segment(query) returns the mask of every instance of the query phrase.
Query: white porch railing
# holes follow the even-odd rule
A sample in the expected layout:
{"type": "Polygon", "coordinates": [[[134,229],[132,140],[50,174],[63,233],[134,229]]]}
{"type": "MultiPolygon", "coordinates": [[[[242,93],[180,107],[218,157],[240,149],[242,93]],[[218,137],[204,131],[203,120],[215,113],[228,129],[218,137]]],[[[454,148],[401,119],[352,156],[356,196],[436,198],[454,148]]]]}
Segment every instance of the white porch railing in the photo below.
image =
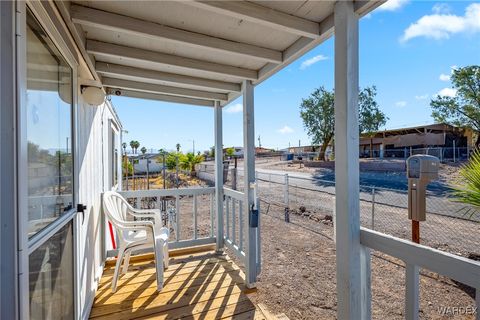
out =
{"type": "Polygon", "coordinates": [[[472,260],[408,241],[367,229],[361,227],[360,236],[360,240],[362,247],[362,280],[363,286],[362,291],[364,298],[363,303],[365,303],[363,314],[367,319],[371,319],[371,293],[370,278],[371,274],[370,263],[370,249],[379,251],[396,258],[400,259],[406,264],[405,305],[405,317],[409,320],[419,318],[419,269],[423,268],[448,277],[476,289],[476,304],[477,308],[476,319],[480,320],[480,262],[472,260]]]}
{"type": "Polygon", "coordinates": [[[225,225],[225,245],[231,250],[244,262],[245,257],[244,244],[244,212],[243,207],[244,197],[244,193],[228,188],[224,188],[224,203],[225,225]]]}
{"type": "Polygon", "coordinates": [[[215,187],[198,187],[196,188],[170,189],[156,189],[146,190],[124,191],[118,192],[123,196],[136,208],[141,209],[160,209],[162,216],[172,231],[169,248],[174,249],[215,243],[216,237],[214,228],[215,216],[214,204],[215,192],[215,187]],[[205,212],[205,203],[208,203],[208,212],[205,212]],[[207,227],[206,220],[209,220],[207,227]],[[190,236],[186,235],[188,231],[190,236]]]}

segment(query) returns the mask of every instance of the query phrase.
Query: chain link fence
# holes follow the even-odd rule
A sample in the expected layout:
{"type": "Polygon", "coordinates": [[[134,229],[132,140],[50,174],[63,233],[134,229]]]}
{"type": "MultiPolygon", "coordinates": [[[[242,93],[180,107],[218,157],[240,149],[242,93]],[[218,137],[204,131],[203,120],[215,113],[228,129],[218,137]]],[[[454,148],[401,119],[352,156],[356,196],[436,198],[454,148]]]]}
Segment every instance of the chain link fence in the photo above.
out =
{"type": "MultiPolygon", "coordinates": [[[[296,221],[316,230],[325,230],[325,224],[331,224],[334,216],[335,200],[335,183],[331,181],[289,174],[268,173],[256,171],[259,194],[263,203],[262,212],[268,212],[277,218],[286,221],[296,221]]],[[[421,243],[448,252],[465,256],[480,254],[480,212],[473,210],[467,212],[468,207],[463,204],[455,202],[447,193],[436,191],[427,191],[426,207],[427,211],[426,221],[420,223],[420,231],[421,243]]],[[[393,189],[364,185],[360,185],[360,217],[362,226],[368,228],[404,239],[411,240],[411,222],[408,218],[408,190],[393,189]]],[[[226,185],[243,191],[243,170],[239,167],[235,178],[233,172],[234,168],[230,168],[226,185]]],[[[214,183],[214,164],[202,164],[198,170],[202,178],[214,183]]]]}
{"type": "MultiPolygon", "coordinates": [[[[309,178],[304,178],[287,174],[283,175],[268,173],[257,172],[257,178],[260,196],[267,205],[282,206],[285,210],[284,219],[289,220],[293,215],[307,217],[311,223],[325,223],[333,219],[335,204],[335,183],[331,181],[309,178]]],[[[421,243],[448,252],[465,256],[473,254],[480,254],[480,213],[473,210],[467,215],[465,205],[457,203],[446,195],[427,192],[427,220],[421,223],[421,243]]],[[[408,218],[408,191],[360,185],[360,217],[362,226],[368,228],[408,240],[411,240],[411,222],[408,218]]]]}

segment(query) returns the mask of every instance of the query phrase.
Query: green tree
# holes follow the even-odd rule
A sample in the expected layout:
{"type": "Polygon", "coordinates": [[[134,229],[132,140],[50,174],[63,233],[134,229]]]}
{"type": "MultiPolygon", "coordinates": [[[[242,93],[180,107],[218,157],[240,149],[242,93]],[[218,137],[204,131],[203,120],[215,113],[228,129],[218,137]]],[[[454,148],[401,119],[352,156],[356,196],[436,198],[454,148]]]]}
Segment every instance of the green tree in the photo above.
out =
{"type": "MultiPolygon", "coordinates": [[[[300,115],[308,134],[312,140],[312,144],[316,145],[320,145],[320,150],[319,155],[320,159],[324,159],[327,147],[334,137],[335,127],[334,98],[334,92],[326,89],[322,86],[314,91],[307,99],[302,99],[300,107],[300,115]]],[[[364,132],[371,133],[378,130],[381,126],[385,125],[388,118],[385,115],[379,108],[379,106],[375,99],[376,95],[376,86],[363,88],[359,93],[359,128],[360,132],[364,132]]]]}
{"type": "Polygon", "coordinates": [[[215,146],[212,146],[210,149],[209,155],[212,159],[213,158],[215,157],[215,146]]]}
{"type": "Polygon", "coordinates": [[[364,88],[359,94],[359,132],[369,137],[370,137],[370,157],[373,157],[373,136],[387,123],[388,117],[381,111],[377,102],[375,99],[377,91],[375,86],[364,88]]]}
{"type": "MultiPolygon", "coordinates": [[[[478,132],[480,131],[480,66],[473,65],[461,68],[454,69],[451,76],[452,87],[456,93],[454,97],[437,95],[430,103],[432,110],[432,116],[436,122],[445,123],[461,127],[473,129],[478,132]]],[[[480,145],[480,135],[477,135],[476,147],[480,145]]]]}
{"type": "Polygon", "coordinates": [[[140,151],[141,151],[142,155],[146,155],[145,154],[147,151],[146,147],[144,147],[146,146],[142,147],[140,151]]]}
{"type": "Polygon", "coordinates": [[[177,157],[179,165],[184,156],[183,153],[179,152],[174,153],[173,151],[166,156],[166,166],[168,170],[172,170],[176,168],[177,162],[177,157]]]}
{"type": "Polygon", "coordinates": [[[200,163],[203,162],[204,159],[202,155],[195,155],[194,153],[190,152],[189,152],[180,159],[179,158],[181,168],[185,170],[189,170],[192,176],[194,176],[196,171],[195,170],[195,166],[200,163]]]}
{"type": "Polygon", "coordinates": [[[480,153],[477,151],[472,154],[469,160],[469,162],[462,167],[459,172],[459,179],[453,187],[454,191],[453,194],[457,201],[473,207],[464,207],[465,214],[472,215],[480,210],[480,153]]]}
{"type": "Polygon", "coordinates": [[[140,143],[137,141],[135,141],[135,153],[139,152],[138,151],[139,146],[140,148],[140,143]]]}
{"type": "Polygon", "coordinates": [[[131,161],[123,161],[122,167],[123,169],[124,174],[127,176],[132,176],[133,174],[133,165],[129,162],[131,161]]]}
{"type": "Polygon", "coordinates": [[[176,145],[176,149],[177,153],[180,152],[181,145],[178,143],[176,145]]]}
{"type": "Polygon", "coordinates": [[[129,144],[132,150],[132,153],[136,153],[135,152],[136,141],[135,140],[131,140],[129,144]]]}
{"type": "Polygon", "coordinates": [[[302,100],[300,107],[300,115],[303,121],[304,126],[314,145],[320,145],[320,159],[324,159],[326,149],[334,135],[334,127],[335,123],[334,114],[334,95],[333,91],[329,91],[322,86],[314,91],[308,98],[302,100]]]}
{"type": "Polygon", "coordinates": [[[227,148],[225,152],[227,157],[231,158],[233,157],[235,153],[235,150],[232,146],[231,148],[227,148]]]}

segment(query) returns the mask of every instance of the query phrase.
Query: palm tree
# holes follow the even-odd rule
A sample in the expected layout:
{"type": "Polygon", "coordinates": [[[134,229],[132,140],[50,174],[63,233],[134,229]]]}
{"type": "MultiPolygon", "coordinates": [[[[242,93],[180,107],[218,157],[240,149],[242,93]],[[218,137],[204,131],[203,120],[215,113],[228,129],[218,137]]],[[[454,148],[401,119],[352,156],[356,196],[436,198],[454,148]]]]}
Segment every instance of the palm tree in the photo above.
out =
{"type": "Polygon", "coordinates": [[[147,150],[145,146],[141,148],[142,155],[146,155],[144,154],[148,151],[147,150]]]}
{"type": "Polygon", "coordinates": [[[132,153],[135,153],[135,148],[136,142],[137,141],[133,140],[129,142],[131,143],[129,144],[132,150],[132,153]]]}
{"type": "Polygon", "coordinates": [[[140,143],[137,141],[135,141],[135,153],[139,152],[138,151],[139,146],[140,148],[140,143]]]}
{"type": "Polygon", "coordinates": [[[469,162],[462,167],[459,172],[460,176],[459,180],[455,186],[453,186],[454,191],[453,193],[456,199],[456,201],[471,206],[471,207],[462,208],[466,215],[473,216],[480,208],[480,151],[476,151],[471,155],[469,162]]]}
{"type": "Polygon", "coordinates": [[[181,146],[178,142],[176,145],[177,154],[180,150],[181,146]]]}
{"type": "Polygon", "coordinates": [[[186,156],[181,157],[180,161],[180,165],[182,169],[187,170],[189,170],[191,175],[195,176],[196,171],[195,170],[195,166],[200,163],[203,162],[204,159],[202,155],[195,155],[194,153],[190,152],[185,155],[186,156]]]}

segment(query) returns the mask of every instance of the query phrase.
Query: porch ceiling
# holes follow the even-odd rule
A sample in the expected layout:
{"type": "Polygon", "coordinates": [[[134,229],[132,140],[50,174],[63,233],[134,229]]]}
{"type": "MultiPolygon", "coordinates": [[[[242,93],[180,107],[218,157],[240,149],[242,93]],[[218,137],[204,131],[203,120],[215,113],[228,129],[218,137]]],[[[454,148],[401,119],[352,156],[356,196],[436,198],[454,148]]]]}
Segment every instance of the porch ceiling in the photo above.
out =
{"type": "MultiPolygon", "coordinates": [[[[307,1],[72,1],[65,6],[68,17],[75,25],[74,29],[89,54],[84,57],[90,60],[94,75],[109,93],[206,106],[213,106],[215,99],[225,105],[240,94],[241,84],[244,80],[252,80],[253,84],[260,83],[332,35],[333,31],[333,13],[334,1],[307,1]]],[[[364,15],[382,3],[378,0],[356,1],[356,10],[359,15],[364,15]]]]}

